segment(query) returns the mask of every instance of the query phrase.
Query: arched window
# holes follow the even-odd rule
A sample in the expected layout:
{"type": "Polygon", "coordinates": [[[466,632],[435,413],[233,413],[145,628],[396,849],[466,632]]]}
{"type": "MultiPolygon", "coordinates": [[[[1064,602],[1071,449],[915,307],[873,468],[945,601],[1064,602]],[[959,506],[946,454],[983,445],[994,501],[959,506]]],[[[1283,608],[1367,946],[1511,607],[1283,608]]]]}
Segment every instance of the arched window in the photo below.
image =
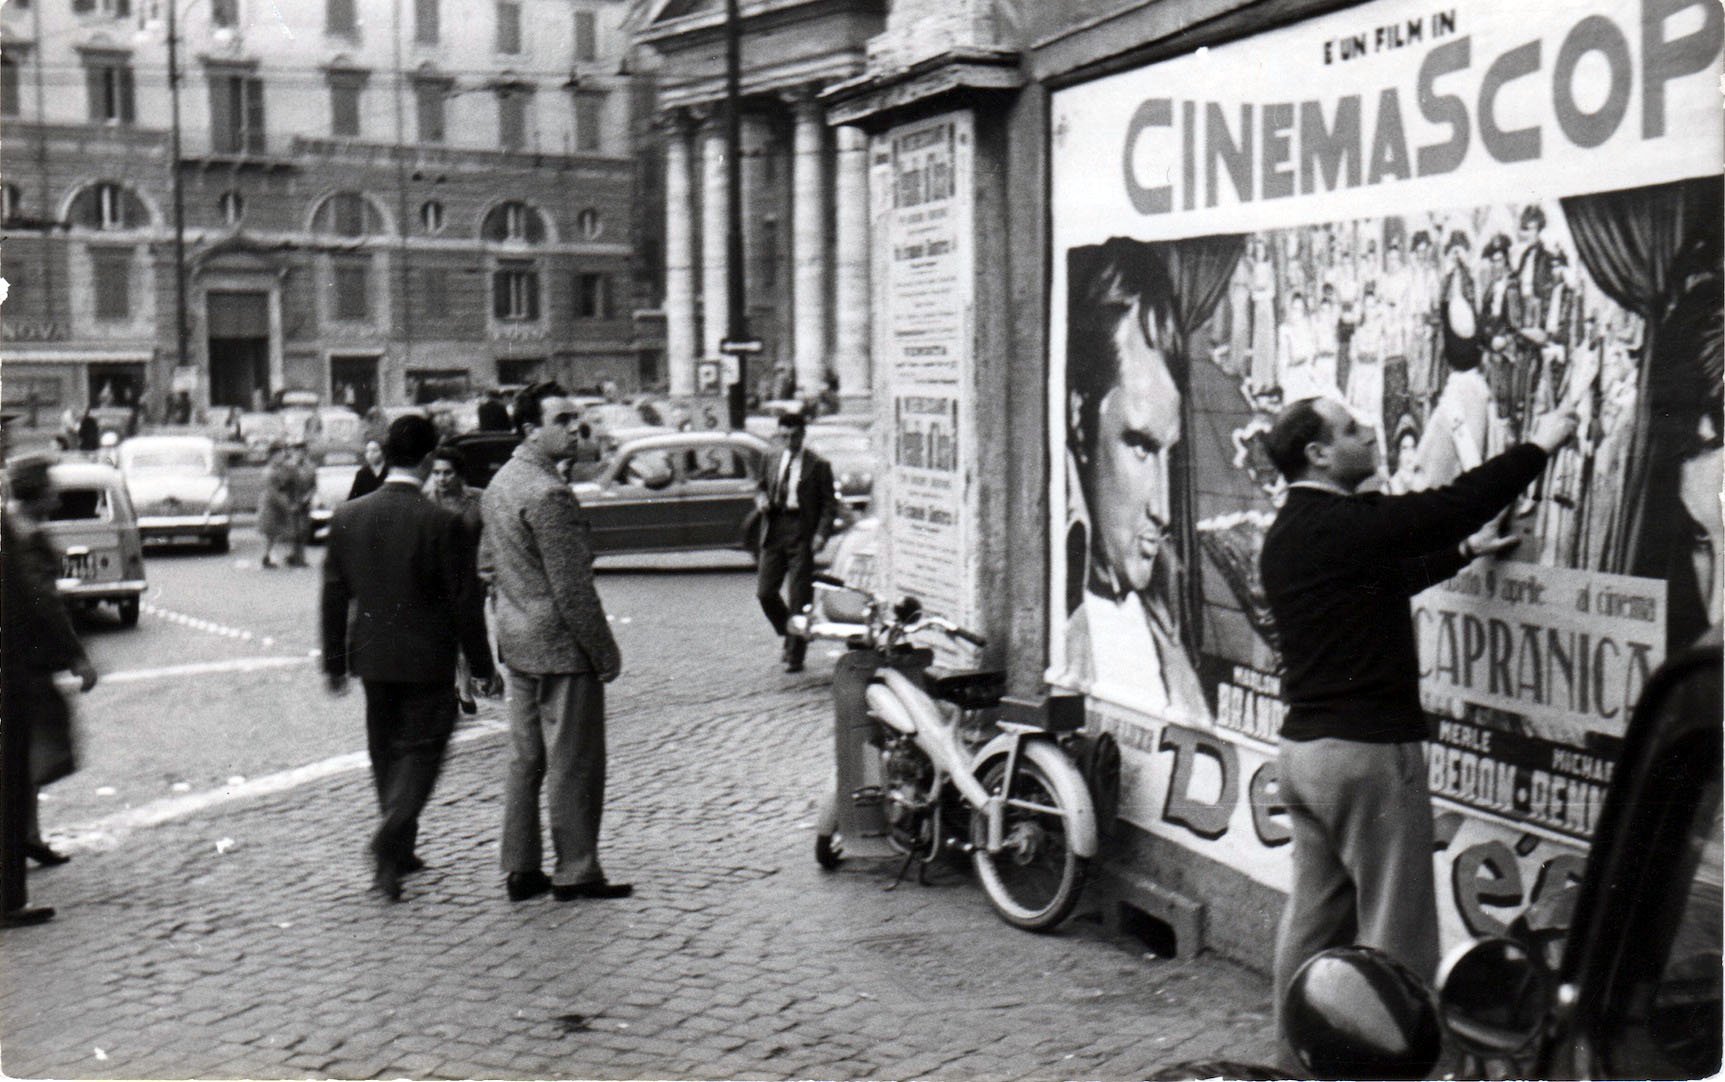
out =
{"type": "Polygon", "coordinates": [[[494,207],[487,215],[482,225],[482,238],[489,241],[537,244],[545,241],[546,231],[543,217],[536,209],[521,201],[509,201],[494,207]]]}
{"type": "Polygon", "coordinates": [[[146,228],[150,221],[149,211],[141,199],[130,189],[113,182],[103,181],[84,187],[73,199],[68,217],[74,227],[106,231],[146,228]]]}
{"type": "Polygon", "coordinates": [[[577,230],[582,238],[588,240],[597,240],[603,233],[604,227],[603,222],[597,210],[593,208],[586,208],[577,213],[576,222],[577,230]]]}
{"type": "Polygon", "coordinates": [[[357,192],[339,192],[325,199],[314,216],[313,228],[314,232],[347,237],[359,237],[384,233],[382,217],[365,197],[357,192]]]}

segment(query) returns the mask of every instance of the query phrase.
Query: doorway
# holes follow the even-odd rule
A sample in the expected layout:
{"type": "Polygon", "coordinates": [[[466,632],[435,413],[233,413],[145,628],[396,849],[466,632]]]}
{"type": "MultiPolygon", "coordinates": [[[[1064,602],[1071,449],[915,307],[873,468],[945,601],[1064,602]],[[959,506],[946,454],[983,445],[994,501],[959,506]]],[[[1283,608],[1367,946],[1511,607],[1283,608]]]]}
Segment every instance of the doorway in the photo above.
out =
{"type": "Polygon", "coordinates": [[[378,403],[378,356],[336,356],[331,358],[330,386],[333,404],[346,406],[358,414],[364,415],[378,403]]]}
{"type": "Polygon", "coordinates": [[[210,401],[213,406],[230,406],[248,410],[263,409],[270,396],[270,345],[269,294],[262,292],[212,292],[207,295],[208,347],[210,366],[210,401]]]}
{"type": "Polygon", "coordinates": [[[145,379],[145,365],[137,363],[92,363],[88,370],[88,401],[91,406],[133,408],[140,406],[145,379]]]}

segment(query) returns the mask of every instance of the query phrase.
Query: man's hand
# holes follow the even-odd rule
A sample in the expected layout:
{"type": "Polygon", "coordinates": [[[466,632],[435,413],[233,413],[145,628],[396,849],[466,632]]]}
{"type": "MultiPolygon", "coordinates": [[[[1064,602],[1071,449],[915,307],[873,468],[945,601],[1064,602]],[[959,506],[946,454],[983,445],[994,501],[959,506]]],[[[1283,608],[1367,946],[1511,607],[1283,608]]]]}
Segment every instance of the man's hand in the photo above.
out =
{"type": "Polygon", "coordinates": [[[1567,442],[1575,433],[1580,420],[1573,411],[1555,412],[1543,413],[1533,424],[1529,440],[1550,455],[1567,442]]]}
{"type": "Polygon", "coordinates": [[[1498,534],[1498,521],[1494,520],[1465,540],[1461,547],[1462,554],[1471,560],[1480,556],[1498,556],[1514,548],[1521,543],[1521,535],[1514,533],[1503,535],[1498,534]]]}
{"type": "Polygon", "coordinates": [[[70,671],[80,679],[80,692],[88,692],[94,688],[98,681],[98,674],[96,670],[87,658],[80,658],[72,664],[70,671]]]}
{"type": "Polygon", "coordinates": [[[339,697],[347,695],[349,688],[349,680],[346,675],[326,674],[326,690],[330,695],[339,697]]]}
{"type": "Polygon", "coordinates": [[[491,675],[481,681],[470,681],[478,695],[488,699],[500,698],[504,693],[505,682],[501,673],[494,670],[491,675]]]}

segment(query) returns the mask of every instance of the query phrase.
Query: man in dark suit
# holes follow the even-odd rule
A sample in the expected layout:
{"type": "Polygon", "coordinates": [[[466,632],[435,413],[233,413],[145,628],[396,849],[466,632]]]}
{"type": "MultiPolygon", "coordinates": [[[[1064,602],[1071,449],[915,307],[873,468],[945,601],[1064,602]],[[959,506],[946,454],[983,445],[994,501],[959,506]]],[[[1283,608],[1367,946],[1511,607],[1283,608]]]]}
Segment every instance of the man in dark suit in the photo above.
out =
{"type": "Polygon", "coordinates": [[[806,426],[802,415],[788,412],[779,418],[780,451],[770,457],[761,477],[757,505],[761,512],[761,536],[757,596],[776,633],[784,637],[783,660],[787,672],[801,672],[807,645],[805,639],[785,634],[790,613],[799,612],[812,600],[813,555],[824,545],[839,510],[830,463],[805,446],[806,426]],[[789,607],[780,592],[788,577],[789,607]]]}
{"type": "Polygon", "coordinates": [[[378,491],[338,507],[331,524],[323,575],[322,620],[324,668],[331,693],[345,694],[350,671],[363,679],[368,743],[383,819],[370,844],[377,865],[372,888],[390,901],[400,900],[400,875],[424,867],[414,852],[419,816],[434,786],[456,717],[455,671],[458,650],[465,654],[474,677],[491,682],[494,670],[486,638],[482,604],[467,536],[459,516],[430,502],[422,493],[424,462],[437,443],[437,430],[427,418],[409,415],[392,422],[384,445],[388,473],[378,491]],[[358,602],[350,636],[349,601],[358,602]]]}

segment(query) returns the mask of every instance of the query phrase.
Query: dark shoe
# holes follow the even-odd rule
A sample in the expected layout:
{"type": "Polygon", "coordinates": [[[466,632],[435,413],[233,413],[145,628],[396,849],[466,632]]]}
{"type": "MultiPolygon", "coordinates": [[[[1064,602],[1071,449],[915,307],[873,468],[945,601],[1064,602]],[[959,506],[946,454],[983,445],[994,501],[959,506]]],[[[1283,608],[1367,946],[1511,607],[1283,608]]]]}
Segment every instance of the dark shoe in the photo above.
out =
{"type": "Polygon", "coordinates": [[[267,556],[264,556],[260,562],[260,567],[264,569],[273,569],[277,566],[274,560],[267,556]]]}
{"type": "Polygon", "coordinates": [[[804,669],[804,662],[800,659],[787,659],[784,666],[785,673],[801,673],[804,669]]]}
{"type": "Polygon", "coordinates": [[[397,875],[407,875],[424,870],[427,866],[424,861],[415,854],[411,854],[397,863],[397,875]]]}
{"type": "Polygon", "coordinates": [[[25,850],[27,857],[42,866],[55,866],[67,864],[72,858],[68,855],[59,853],[43,842],[27,843],[25,850]]]}
{"type": "Polygon", "coordinates": [[[553,888],[549,879],[543,872],[534,871],[523,873],[509,873],[506,882],[506,891],[510,900],[517,902],[527,900],[545,893],[553,888]]]}
{"type": "Polygon", "coordinates": [[[290,568],[304,568],[308,566],[307,561],[301,557],[289,557],[285,562],[286,566],[290,568]]]}
{"type": "Polygon", "coordinates": [[[388,902],[399,902],[403,893],[397,868],[392,865],[379,865],[370,888],[372,892],[379,894],[388,902]]]}
{"type": "Polygon", "coordinates": [[[551,888],[554,898],[559,901],[569,901],[581,899],[617,899],[629,897],[634,889],[631,884],[599,880],[568,885],[555,885],[551,888]]]}
{"type": "Polygon", "coordinates": [[[477,702],[473,699],[462,697],[458,697],[461,712],[465,715],[475,715],[477,712],[477,702]]]}
{"type": "Polygon", "coordinates": [[[10,928],[41,924],[53,919],[56,911],[52,906],[30,906],[26,905],[6,912],[0,916],[0,927],[10,928]]]}

